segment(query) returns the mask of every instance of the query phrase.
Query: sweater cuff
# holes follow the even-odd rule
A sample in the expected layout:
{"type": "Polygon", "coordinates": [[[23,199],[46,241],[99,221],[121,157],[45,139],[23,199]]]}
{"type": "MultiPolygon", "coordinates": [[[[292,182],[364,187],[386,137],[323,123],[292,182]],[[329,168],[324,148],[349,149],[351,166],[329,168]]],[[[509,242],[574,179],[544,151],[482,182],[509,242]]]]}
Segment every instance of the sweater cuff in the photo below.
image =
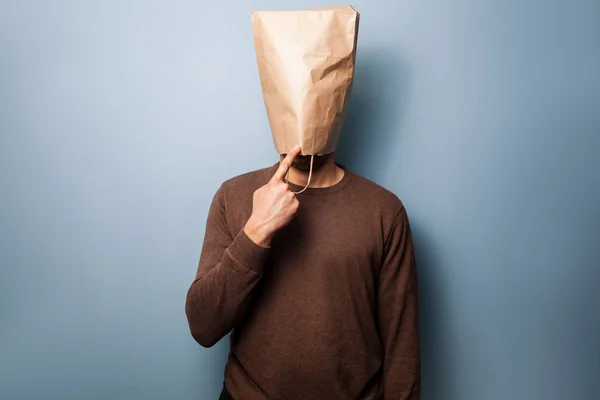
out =
{"type": "Polygon", "coordinates": [[[228,248],[230,254],[236,262],[246,268],[258,273],[262,272],[268,256],[270,249],[258,245],[249,238],[242,228],[228,248]]]}

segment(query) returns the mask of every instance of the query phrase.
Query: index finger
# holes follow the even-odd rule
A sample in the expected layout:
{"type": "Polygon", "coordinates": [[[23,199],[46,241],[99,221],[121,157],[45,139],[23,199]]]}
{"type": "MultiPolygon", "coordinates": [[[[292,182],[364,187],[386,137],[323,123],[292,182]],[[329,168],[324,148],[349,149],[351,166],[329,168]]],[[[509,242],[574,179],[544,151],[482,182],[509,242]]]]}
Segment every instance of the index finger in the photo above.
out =
{"type": "Polygon", "coordinates": [[[292,162],[295,158],[300,152],[300,147],[301,146],[297,145],[289,151],[285,158],[281,161],[279,166],[277,170],[269,182],[282,182],[286,174],[291,166],[292,162]]]}

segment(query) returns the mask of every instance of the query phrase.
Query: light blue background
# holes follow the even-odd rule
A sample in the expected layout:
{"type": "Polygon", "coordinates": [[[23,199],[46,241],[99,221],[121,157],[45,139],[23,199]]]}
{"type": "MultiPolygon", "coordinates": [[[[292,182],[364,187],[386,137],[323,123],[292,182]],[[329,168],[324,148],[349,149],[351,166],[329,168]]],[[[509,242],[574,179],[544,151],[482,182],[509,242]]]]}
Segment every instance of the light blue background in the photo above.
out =
{"type": "MultiPolygon", "coordinates": [[[[184,309],[185,293],[194,275],[203,237],[205,219],[211,197],[223,179],[276,162],[258,80],[249,14],[254,9],[300,8],[334,4],[303,1],[0,1],[0,400],[215,399],[220,388],[227,346],[224,341],[211,350],[201,349],[189,335],[184,309]]],[[[600,397],[600,78],[600,2],[595,1],[496,0],[419,1],[363,0],[352,3],[362,13],[356,79],[338,160],[392,190],[403,199],[411,218],[418,255],[421,296],[424,400],[592,400],[600,397]]]]}

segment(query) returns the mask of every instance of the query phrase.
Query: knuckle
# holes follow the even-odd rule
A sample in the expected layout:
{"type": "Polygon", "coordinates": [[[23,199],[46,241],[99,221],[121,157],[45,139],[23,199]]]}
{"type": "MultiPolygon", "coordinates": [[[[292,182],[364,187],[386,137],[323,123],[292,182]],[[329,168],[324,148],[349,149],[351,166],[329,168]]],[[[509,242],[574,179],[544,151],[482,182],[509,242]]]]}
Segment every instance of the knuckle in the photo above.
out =
{"type": "Polygon", "coordinates": [[[280,186],[273,188],[272,195],[274,198],[280,200],[285,199],[285,196],[284,189],[283,190],[280,186]]]}

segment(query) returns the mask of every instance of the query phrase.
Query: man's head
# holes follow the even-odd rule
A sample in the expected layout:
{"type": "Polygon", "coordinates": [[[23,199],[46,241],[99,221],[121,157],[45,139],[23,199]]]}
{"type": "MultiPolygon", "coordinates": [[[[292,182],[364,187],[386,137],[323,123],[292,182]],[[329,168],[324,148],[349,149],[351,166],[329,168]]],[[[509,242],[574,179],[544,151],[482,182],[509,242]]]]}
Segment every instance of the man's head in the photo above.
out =
{"type": "MultiPolygon", "coordinates": [[[[310,169],[311,155],[298,155],[292,162],[292,167],[304,172],[309,172],[310,169]]],[[[326,154],[320,155],[314,155],[313,166],[313,172],[316,172],[329,162],[333,160],[334,152],[326,154]]],[[[286,154],[282,154],[281,159],[285,158],[286,154]]]]}
{"type": "MultiPolygon", "coordinates": [[[[278,153],[283,154],[296,144],[301,146],[303,155],[329,154],[336,150],[353,81],[359,18],[359,14],[350,6],[292,11],[260,11],[252,13],[252,25],[259,73],[264,99],[275,147],[278,153]]],[[[298,157],[297,166],[310,165],[310,157],[298,157]]]]}

